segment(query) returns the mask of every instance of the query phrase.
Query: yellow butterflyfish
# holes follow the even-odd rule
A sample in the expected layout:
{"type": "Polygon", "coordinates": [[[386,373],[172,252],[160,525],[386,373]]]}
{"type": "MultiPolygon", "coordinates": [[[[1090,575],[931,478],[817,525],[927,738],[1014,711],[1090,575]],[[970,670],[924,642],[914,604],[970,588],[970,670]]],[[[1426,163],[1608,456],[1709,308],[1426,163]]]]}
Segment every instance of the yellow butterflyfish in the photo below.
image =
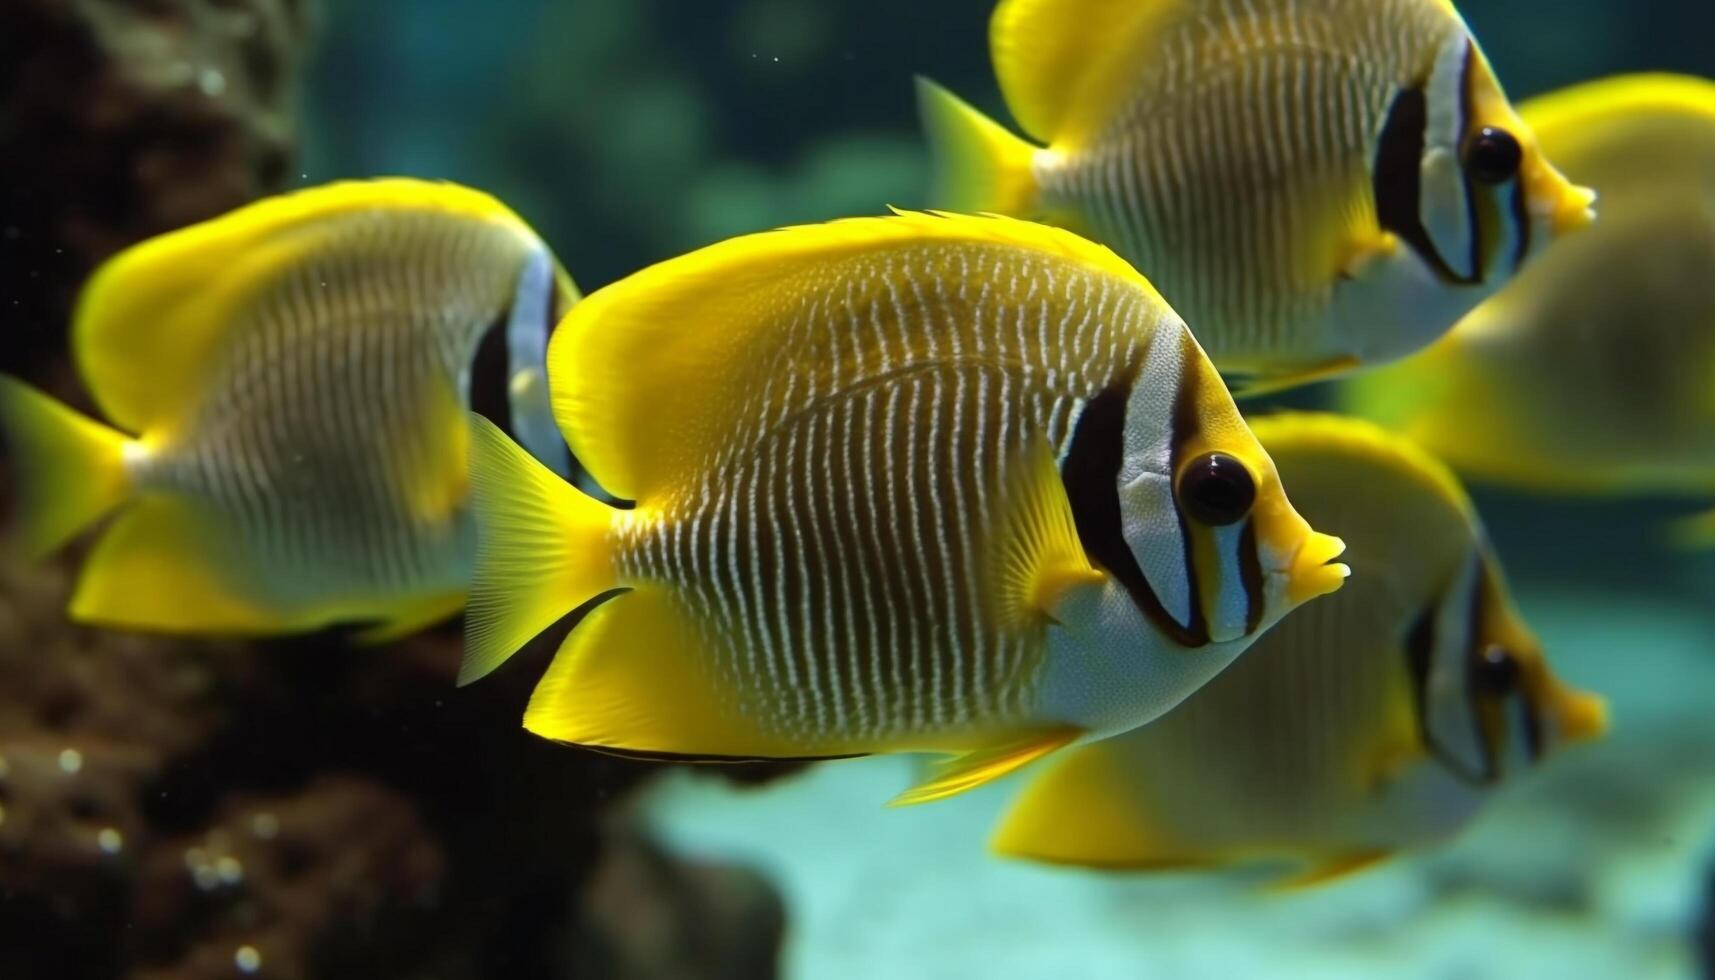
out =
{"type": "Polygon", "coordinates": [[[988,781],[1068,744],[1124,730],[1153,719],[1222,669],[1288,609],[1341,585],[1340,542],[1312,531],[1290,506],[1270,464],[1188,330],[1143,278],[1108,250],[1060,230],[1004,218],[904,213],[743,236],[648,268],[585,298],[555,333],[548,360],[556,416],[573,452],[599,485],[631,507],[600,502],[551,474],[480,419],[473,466],[480,543],[467,627],[466,682],[488,673],[544,628],[581,606],[593,606],[572,630],[532,696],[523,725],[549,739],[610,751],[711,759],[796,758],[916,751],[956,757],[897,802],[932,800],[988,781]]]}
{"type": "Polygon", "coordinates": [[[80,295],[71,332],[75,361],[106,423],[85,417],[16,379],[0,378],[0,426],[14,457],[22,505],[17,534],[31,552],[45,554],[112,513],[81,571],[69,608],[75,620],[116,627],[189,633],[272,634],[347,622],[372,624],[372,639],[398,635],[450,615],[463,604],[475,548],[468,508],[467,410],[478,344],[504,329],[508,413],[514,431],[562,473],[571,461],[551,422],[544,367],[548,331],[578,295],[543,243],[520,218],[487,194],[452,184],[388,179],[334,184],[271,198],[129,248],[99,268],[80,295]]]}
{"type": "Polygon", "coordinates": [[[939,167],[935,206],[1010,214],[1064,225],[1110,245],[1154,282],[1196,333],[1216,365],[1240,393],[1281,387],[1399,358],[1441,336],[1559,234],[1590,222],[1593,195],[1562,178],[1513,109],[1467,25],[1447,0],[1002,0],[991,18],[990,43],[1001,90],[1017,123],[1041,145],[1019,138],[928,81],[919,85],[920,103],[939,167]]]}
{"type": "Polygon", "coordinates": [[[1003,854],[1052,862],[1120,869],[1203,868],[1255,862],[1298,862],[1287,884],[1312,884],[1360,869],[1392,853],[1441,841],[1466,825],[1500,786],[1525,774],[1558,748],[1598,736],[1607,725],[1604,702],[1558,681],[1507,594],[1501,571],[1468,499],[1446,467],[1414,446],[1368,423],[1332,415],[1290,414],[1252,420],[1252,426],[1309,519],[1341,533],[1359,575],[1338,593],[1287,616],[1233,666],[1152,725],[1069,753],[1032,783],[1001,822],[994,845],[1003,854]]]}

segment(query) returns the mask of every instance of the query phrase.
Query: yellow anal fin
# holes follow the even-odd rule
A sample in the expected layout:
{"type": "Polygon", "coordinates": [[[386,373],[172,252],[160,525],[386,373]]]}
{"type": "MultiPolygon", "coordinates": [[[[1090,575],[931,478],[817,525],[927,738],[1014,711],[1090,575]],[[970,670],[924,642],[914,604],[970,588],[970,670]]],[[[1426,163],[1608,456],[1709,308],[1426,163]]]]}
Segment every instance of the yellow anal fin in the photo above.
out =
{"type": "Polygon", "coordinates": [[[997,578],[992,591],[998,604],[998,619],[1005,628],[1021,630],[1051,622],[1068,592],[1081,586],[1099,586],[1106,577],[1091,565],[1079,539],[1075,519],[1051,451],[1045,440],[1038,440],[1015,461],[1003,496],[993,571],[997,578]]]}
{"type": "Polygon", "coordinates": [[[258,635],[288,632],[316,625],[303,617],[272,609],[237,590],[238,575],[220,553],[226,536],[187,504],[170,498],[148,497],[128,508],[103,534],[86,562],[68,609],[73,620],[102,626],[162,632],[225,635],[258,635]]]}
{"type": "Polygon", "coordinates": [[[380,622],[352,634],[351,643],[368,646],[388,644],[429,628],[457,614],[465,606],[466,594],[462,591],[419,598],[402,605],[380,622]]]}
{"type": "Polygon", "coordinates": [[[1389,850],[1360,850],[1331,856],[1311,863],[1301,871],[1270,884],[1266,890],[1279,893],[1299,891],[1325,885],[1359,873],[1380,863],[1392,856],[1393,852],[1389,850]]]}
{"type": "Polygon", "coordinates": [[[1066,726],[1033,733],[1023,738],[961,755],[933,767],[928,778],[890,801],[889,806],[906,806],[936,801],[964,792],[1005,776],[1071,743],[1083,734],[1080,728],[1066,726]]]}
{"type": "Polygon", "coordinates": [[[678,600],[663,585],[645,584],[606,600],[573,629],[532,696],[524,718],[524,728],[542,737],[593,748],[639,754],[748,759],[819,757],[859,753],[865,749],[830,739],[795,739],[767,732],[745,712],[743,694],[718,676],[713,655],[678,600]]]}
{"type": "Polygon", "coordinates": [[[1147,728],[1080,748],[1047,769],[1021,793],[1002,819],[991,841],[991,850],[1005,856],[1057,864],[1118,869],[1156,869],[1206,866],[1213,862],[1197,849],[1183,844],[1158,826],[1150,811],[1148,774],[1127,743],[1149,736],[1147,728]]]}

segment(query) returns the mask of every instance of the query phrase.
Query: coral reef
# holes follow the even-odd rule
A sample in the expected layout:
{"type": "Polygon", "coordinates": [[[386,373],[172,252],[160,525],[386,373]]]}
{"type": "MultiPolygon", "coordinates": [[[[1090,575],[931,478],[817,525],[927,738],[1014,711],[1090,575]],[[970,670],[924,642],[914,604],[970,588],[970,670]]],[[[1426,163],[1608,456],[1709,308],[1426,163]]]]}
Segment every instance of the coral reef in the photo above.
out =
{"type": "MultiPolygon", "coordinates": [[[[0,538],[0,977],[177,979],[224,977],[752,977],[771,976],[782,930],[782,907],[767,885],[743,871],[678,863],[639,835],[626,793],[659,768],[553,746],[520,730],[522,706],[550,645],[467,691],[453,688],[461,644],[455,627],[380,649],[355,647],[335,633],[252,644],[114,634],[67,624],[63,612],[80,555],[25,565],[0,538]]],[[[77,286],[100,259],[142,237],[214,215],[283,185],[292,174],[294,79],[310,32],[298,0],[18,0],[0,7],[0,298],[8,329],[3,369],[76,399],[63,331],[77,286]]]]}
{"type": "Polygon", "coordinates": [[[67,309],[82,278],[101,258],[142,237],[211,216],[283,185],[289,175],[294,123],[293,88],[309,25],[302,0],[166,0],[142,4],[123,0],[11,0],[0,7],[0,307],[7,314],[7,368],[39,364],[57,351],[67,309]]]}

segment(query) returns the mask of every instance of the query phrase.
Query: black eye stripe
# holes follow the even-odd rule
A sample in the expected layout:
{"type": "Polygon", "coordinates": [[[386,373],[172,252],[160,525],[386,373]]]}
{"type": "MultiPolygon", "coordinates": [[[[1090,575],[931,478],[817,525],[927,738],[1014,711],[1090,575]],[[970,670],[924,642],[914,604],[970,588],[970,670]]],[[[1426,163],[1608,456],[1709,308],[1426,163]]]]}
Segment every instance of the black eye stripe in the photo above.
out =
{"type": "Polygon", "coordinates": [[[1195,649],[1210,642],[1206,631],[1194,632],[1177,623],[1154,592],[1123,535],[1119,496],[1119,475],[1122,464],[1127,405],[1136,377],[1135,369],[1087,402],[1078,417],[1060,470],[1081,544],[1092,563],[1107,571],[1125,589],[1138,609],[1155,627],[1181,645],[1195,649]]]}
{"type": "Polygon", "coordinates": [[[1372,169],[1372,190],[1379,225],[1408,244],[1442,281],[1453,284],[1470,284],[1472,280],[1454,271],[1440,253],[1421,221],[1421,169],[1425,151],[1428,120],[1427,99],[1423,87],[1402,89],[1397,94],[1385,120],[1378,142],[1372,169]]]}
{"type": "Polygon", "coordinates": [[[1447,750],[1431,727],[1430,687],[1430,674],[1434,667],[1434,652],[1438,637],[1435,624],[1443,596],[1438,595],[1420,610],[1406,634],[1405,651],[1414,704],[1417,730],[1424,746],[1437,761],[1461,782],[1474,786],[1483,786],[1493,783],[1499,774],[1494,749],[1483,736],[1474,703],[1470,712],[1474,724],[1478,725],[1477,740],[1483,754],[1482,769],[1475,772],[1455,754],[1447,750]]]}
{"type": "MultiPolygon", "coordinates": [[[[1467,224],[1470,234],[1470,276],[1467,282],[1481,282],[1484,268],[1482,251],[1483,233],[1477,209],[1477,191],[1469,170],[1461,158],[1459,169],[1466,210],[1467,224]]],[[[1469,133],[1475,116],[1474,75],[1476,52],[1474,43],[1467,38],[1461,71],[1460,92],[1460,115],[1457,128],[1462,144],[1465,134],[1469,133]]],[[[1462,146],[1455,146],[1455,152],[1462,152],[1462,146]]]]}
{"type": "Polygon", "coordinates": [[[1238,546],[1239,550],[1240,575],[1246,599],[1246,614],[1245,635],[1255,634],[1260,626],[1265,610],[1264,577],[1258,549],[1256,523],[1254,517],[1246,521],[1238,546]]]}
{"type": "Polygon", "coordinates": [[[1513,259],[1513,268],[1515,272],[1521,268],[1529,254],[1532,241],[1532,225],[1526,196],[1522,181],[1513,188],[1511,199],[1511,207],[1514,226],[1518,229],[1518,238],[1513,259]]]}
{"type": "Polygon", "coordinates": [[[1197,427],[1196,414],[1200,396],[1202,378],[1199,370],[1201,353],[1187,329],[1182,332],[1180,374],[1171,425],[1171,444],[1169,472],[1176,504],[1175,508],[1189,594],[1189,621],[1186,625],[1191,635],[1202,637],[1206,643],[1209,635],[1191,530],[1187,523],[1185,507],[1177,498],[1179,474],[1186,442],[1197,427]]]}

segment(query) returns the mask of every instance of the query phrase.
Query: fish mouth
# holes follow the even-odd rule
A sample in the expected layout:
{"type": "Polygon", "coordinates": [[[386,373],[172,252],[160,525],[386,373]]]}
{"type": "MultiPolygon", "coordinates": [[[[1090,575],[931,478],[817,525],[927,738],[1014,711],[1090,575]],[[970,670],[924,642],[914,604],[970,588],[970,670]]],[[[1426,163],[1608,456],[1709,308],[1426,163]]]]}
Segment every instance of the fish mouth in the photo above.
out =
{"type": "Polygon", "coordinates": [[[1598,195],[1592,188],[1568,185],[1556,198],[1551,211],[1547,216],[1551,233],[1558,236],[1577,231],[1591,225],[1596,219],[1595,203],[1598,195]]]}
{"type": "Polygon", "coordinates": [[[1350,569],[1346,564],[1333,561],[1345,551],[1345,544],[1340,538],[1318,532],[1311,532],[1299,549],[1292,562],[1287,592],[1288,602],[1293,606],[1334,592],[1339,589],[1350,575],[1350,569]]]}

